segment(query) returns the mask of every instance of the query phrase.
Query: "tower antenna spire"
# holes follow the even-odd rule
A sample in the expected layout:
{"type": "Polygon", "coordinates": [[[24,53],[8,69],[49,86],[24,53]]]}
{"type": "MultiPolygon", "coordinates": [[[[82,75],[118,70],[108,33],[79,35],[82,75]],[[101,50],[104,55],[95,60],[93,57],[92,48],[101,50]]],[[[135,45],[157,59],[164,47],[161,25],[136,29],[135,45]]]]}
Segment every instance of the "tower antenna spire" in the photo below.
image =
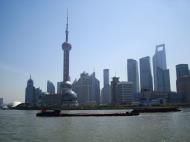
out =
{"type": "Polygon", "coordinates": [[[68,42],[68,33],[69,35],[68,26],[68,8],[67,10],[67,16],[66,21],[67,19],[66,28],[66,32],[65,30],[66,38],[66,42],[68,42]]]}
{"type": "Polygon", "coordinates": [[[64,59],[63,70],[63,81],[65,82],[70,80],[69,73],[69,53],[72,47],[72,45],[68,43],[68,36],[69,32],[68,27],[68,16],[69,18],[68,14],[68,10],[67,8],[66,23],[66,31],[65,29],[66,38],[65,42],[62,44],[62,48],[64,52],[64,57],[63,61],[64,59]]]}

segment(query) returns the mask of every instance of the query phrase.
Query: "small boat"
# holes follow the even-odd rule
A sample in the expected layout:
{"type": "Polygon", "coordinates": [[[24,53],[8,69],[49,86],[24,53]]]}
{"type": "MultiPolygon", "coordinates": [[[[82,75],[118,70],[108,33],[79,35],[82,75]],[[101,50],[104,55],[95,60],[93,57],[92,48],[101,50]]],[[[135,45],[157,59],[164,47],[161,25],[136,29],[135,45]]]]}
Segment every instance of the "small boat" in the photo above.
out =
{"type": "Polygon", "coordinates": [[[139,112],[132,112],[134,111],[129,112],[113,113],[61,113],[61,111],[59,110],[54,110],[52,111],[42,111],[36,114],[36,116],[43,117],[88,117],[92,116],[96,117],[111,116],[135,116],[139,115],[139,112]]]}

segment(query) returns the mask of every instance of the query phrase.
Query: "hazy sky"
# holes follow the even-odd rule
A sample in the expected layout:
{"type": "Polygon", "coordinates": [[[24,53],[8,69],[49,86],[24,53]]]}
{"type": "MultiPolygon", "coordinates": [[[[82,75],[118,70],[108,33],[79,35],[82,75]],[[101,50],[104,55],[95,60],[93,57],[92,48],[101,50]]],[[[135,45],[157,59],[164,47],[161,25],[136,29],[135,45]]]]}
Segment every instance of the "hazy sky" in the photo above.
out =
{"type": "Polygon", "coordinates": [[[63,59],[63,53],[61,45],[65,40],[66,8],[69,8],[69,41],[72,45],[72,49],[70,53],[70,72],[71,80],[78,79],[81,73],[85,71],[91,74],[94,70],[102,84],[103,68],[110,68],[110,78],[115,75],[119,76],[121,81],[127,80],[127,59],[132,58],[139,61],[139,58],[146,56],[152,57],[155,51],[156,44],[166,43],[167,64],[170,71],[171,82],[172,90],[177,90],[175,85],[176,77],[175,65],[181,63],[186,63],[190,65],[190,0],[0,0],[0,97],[4,98],[5,102],[10,102],[15,100],[24,101],[25,87],[30,74],[32,75],[35,87],[39,87],[46,92],[46,84],[47,80],[51,80],[56,85],[58,81],[62,81],[63,59]]]}

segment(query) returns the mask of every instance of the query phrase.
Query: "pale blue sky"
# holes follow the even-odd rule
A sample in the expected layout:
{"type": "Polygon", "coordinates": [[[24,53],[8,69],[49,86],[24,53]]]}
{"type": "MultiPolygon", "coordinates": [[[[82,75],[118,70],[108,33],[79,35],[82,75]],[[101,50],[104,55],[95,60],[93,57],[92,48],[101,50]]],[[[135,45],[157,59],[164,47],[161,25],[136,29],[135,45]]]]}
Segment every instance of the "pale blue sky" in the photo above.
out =
{"type": "Polygon", "coordinates": [[[176,90],[175,82],[176,78],[175,65],[181,63],[186,63],[190,65],[190,0],[0,0],[0,97],[4,98],[7,103],[15,100],[24,101],[25,87],[30,74],[32,75],[35,87],[39,87],[46,92],[46,84],[47,80],[51,80],[56,85],[58,81],[62,81],[62,72],[63,54],[61,46],[65,39],[66,9],[69,8],[69,41],[73,47],[70,53],[70,74],[72,82],[75,78],[79,78],[81,72],[85,71],[91,73],[95,70],[97,78],[102,82],[102,71],[105,67],[110,69],[110,77],[116,75],[120,77],[120,80],[127,80],[127,59],[132,58],[138,60],[142,57],[147,56],[152,57],[155,51],[155,46],[162,43],[166,44],[167,65],[170,70],[171,82],[172,90],[176,90]]]}

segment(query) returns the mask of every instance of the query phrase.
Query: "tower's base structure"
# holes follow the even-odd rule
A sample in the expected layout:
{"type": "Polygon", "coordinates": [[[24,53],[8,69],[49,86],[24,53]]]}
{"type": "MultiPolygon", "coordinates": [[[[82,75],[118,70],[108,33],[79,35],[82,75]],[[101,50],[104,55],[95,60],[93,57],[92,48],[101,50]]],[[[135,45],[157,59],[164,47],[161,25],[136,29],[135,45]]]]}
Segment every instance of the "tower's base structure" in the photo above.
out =
{"type": "Polygon", "coordinates": [[[67,81],[63,83],[62,86],[62,105],[63,109],[65,106],[66,108],[69,107],[78,106],[77,95],[72,89],[72,85],[70,81],[67,81]]]}

